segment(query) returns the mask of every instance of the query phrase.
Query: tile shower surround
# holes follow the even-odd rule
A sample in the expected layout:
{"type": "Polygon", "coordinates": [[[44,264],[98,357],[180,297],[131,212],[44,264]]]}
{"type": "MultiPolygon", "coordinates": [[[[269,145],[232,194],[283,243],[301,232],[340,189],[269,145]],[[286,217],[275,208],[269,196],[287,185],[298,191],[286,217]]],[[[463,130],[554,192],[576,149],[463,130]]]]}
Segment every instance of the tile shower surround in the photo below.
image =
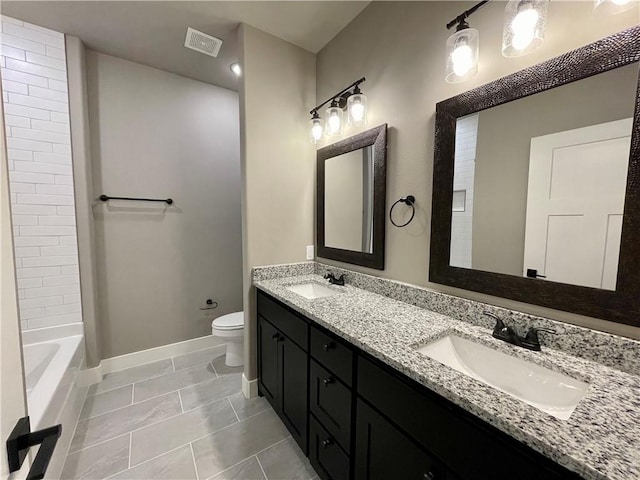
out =
{"type": "MultiPolygon", "coordinates": [[[[471,305],[454,302],[462,299],[349,271],[346,287],[330,287],[340,294],[314,300],[308,300],[288,290],[286,286],[308,282],[327,282],[317,273],[325,273],[327,266],[310,263],[256,269],[254,278],[270,278],[270,280],[255,280],[255,285],[304,315],[442,396],[558,463],[590,480],[624,480],[640,478],[640,460],[637,447],[640,443],[640,418],[637,407],[640,403],[640,378],[635,370],[640,344],[636,341],[582,329],[576,330],[577,342],[585,342],[582,358],[550,347],[543,338],[543,352],[534,352],[514,347],[491,337],[491,325],[455,319],[476,312],[480,316],[484,309],[503,314],[510,311],[503,309],[493,309],[483,304],[471,305]],[[569,420],[562,421],[428,358],[416,351],[415,347],[452,332],[503,352],[564,373],[589,383],[589,388],[569,420]],[[377,289],[384,295],[354,287],[355,283],[377,289]],[[612,348],[627,348],[629,353],[620,357],[612,348]],[[429,307],[420,309],[414,303],[427,303],[429,307]],[[610,344],[603,344],[600,337],[612,339],[610,344]],[[584,357],[604,360],[599,363],[584,357]],[[610,363],[617,368],[607,367],[602,363],[610,363]],[[436,308],[449,313],[439,314],[436,308]],[[405,299],[398,302],[394,296],[405,299]]],[[[527,316],[527,320],[539,325],[543,318],[527,316]]],[[[578,343],[570,343],[569,349],[579,349],[578,343]]],[[[561,327],[560,322],[546,321],[555,327],[561,327]]],[[[332,271],[342,273],[347,271],[331,267],[332,271]]]]}
{"type": "Polygon", "coordinates": [[[102,382],[91,387],[80,416],[61,478],[66,479],[210,479],[280,480],[284,479],[317,480],[314,471],[264,397],[246,400],[241,391],[241,368],[231,368],[224,365],[225,344],[215,347],[107,374],[102,382]]]}
{"type": "Polygon", "coordinates": [[[21,327],[26,330],[82,322],[75,217],[70,128],[64,34],[1,15],[0,55],[8,162],[21,327]]]}
{"type": "Polygon", "coordinates": [[[496,322],[482,313],[486,311],[497,315],[522,335],[532,326],[539,328],[550,328],[556,331],[557,335],[546,335],[542,343],[547,347],[565,352],[571,355],[595,362],[629,373],[636,374],[640,373],[640,354],[638,354],[638,342],[628,338],[582,327],[454,296],[437,292],[426,288],[360,273],[316,262],[300,262],[302,263],[256,267],[252,271],[252,282],[285,277],[313,274],[323,275],[330,270],[338,276],[344,273],[347,284],[412,305],[422,308],[492,330],[496,322]]]}

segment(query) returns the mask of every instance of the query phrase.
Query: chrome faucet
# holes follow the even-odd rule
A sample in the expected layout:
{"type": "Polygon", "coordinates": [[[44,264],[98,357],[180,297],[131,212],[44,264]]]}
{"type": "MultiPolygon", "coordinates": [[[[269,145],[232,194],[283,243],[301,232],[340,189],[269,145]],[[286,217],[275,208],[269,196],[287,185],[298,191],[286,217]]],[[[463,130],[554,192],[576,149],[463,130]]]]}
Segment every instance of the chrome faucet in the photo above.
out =
{"type": "Polygon", "coordinates": [[[552,334],[556,334],[556,331],[551,329],[530,327],[527,333],[524,337],[518,335],[512,327],[506,326],[502,320],[496,315],[485,311],[484,314],[496,320],[492,335],[495,338],[523,348],[535,351],[540,351],[541,347],[539,341],[538,332],[544,332],[552,334]]]}
{"type": "Polygon", "coordinates": [[[329,283],[335,285],[344,286],[345,284],[344,274],[340,275],[340,277],[336,278],[333,273],[328,272],[328,273],[324,275],[324,278],[329,280],[329,283]]]}

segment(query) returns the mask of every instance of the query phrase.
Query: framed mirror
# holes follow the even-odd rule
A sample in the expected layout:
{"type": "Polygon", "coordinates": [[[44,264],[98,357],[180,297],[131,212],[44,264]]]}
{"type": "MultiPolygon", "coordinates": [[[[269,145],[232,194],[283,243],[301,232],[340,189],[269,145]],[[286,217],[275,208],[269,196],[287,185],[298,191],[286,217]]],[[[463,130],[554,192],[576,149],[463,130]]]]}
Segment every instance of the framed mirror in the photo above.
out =
{"type": "Polygon", "coordinates": [[[317,213],[316,217],[317,251],[318,256],[377,269],[384,270],[386,178],[386,141],[387,125],[385,124],[325,147],[317,151],[317,213]]]}
{"type": "Polygon", "coordinates": [[[640,27],[635,27],[441,102],[437,103],[429,280],[433,282],[640,327],[640,27]]]}

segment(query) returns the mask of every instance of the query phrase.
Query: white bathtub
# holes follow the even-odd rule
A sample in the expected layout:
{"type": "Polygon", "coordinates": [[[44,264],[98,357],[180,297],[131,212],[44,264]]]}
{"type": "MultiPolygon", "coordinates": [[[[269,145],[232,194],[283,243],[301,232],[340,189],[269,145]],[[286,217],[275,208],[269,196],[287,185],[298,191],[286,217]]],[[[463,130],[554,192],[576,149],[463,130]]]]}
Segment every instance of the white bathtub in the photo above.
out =
{"type": "Polygon", "coordinates": [[[23,345],[26,391],[27,389],[28,410],[32,429],[38,429],[47,427],[57,423],[69,393],[75,383],[76,377],[84,359],[84,344],[82,334],[43,342],[23,345]]]}
{"type": "Polygon", "coordinates": [[[83,328],[81,323],[72,324],[27,331],[22,333],[25,376],[28,408],[32,431],[58,424],[62,424],[62,435],[56,446],[45,477],[46,480],[59,480],[64,462],[87,392],[87,387],[79,385],[78,378],[80,371],[86,367],[83,328]]]}

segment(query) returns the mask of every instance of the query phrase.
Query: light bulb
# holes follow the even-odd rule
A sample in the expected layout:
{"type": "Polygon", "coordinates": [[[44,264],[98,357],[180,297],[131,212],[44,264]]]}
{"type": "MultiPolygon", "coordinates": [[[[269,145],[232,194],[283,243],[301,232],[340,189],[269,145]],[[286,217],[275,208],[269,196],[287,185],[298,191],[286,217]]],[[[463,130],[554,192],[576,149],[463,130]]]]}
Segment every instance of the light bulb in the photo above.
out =
{"type": "Polygon", "coordinates": [[[535,29],[536,24],[539,18],[539,14],[538,11],[532,8],[527,8],[527,9],[520,11],[514,18],[511,24],[512,32],[513,30],[514,35],[519,35],[527,33],[535,29]]]}
{"type": "Polygon", "coordinates": [[[335,133],[339,131],[340,129],[340,119],[337,113],[332,113],[329,118],[328,120],[329,128],[330,133],[335,133]]]}
{"type": "Polygon", "coordinates": [[[514,18],[511,25],[511,28],[513,32],[512,46],[517,50],[523,50],[529,46],[535,37],[535,29],[539,16],[538,12],[535,9],[529,8],[518,13],[514,18]]]}
{"type": "Polygon", "coordinates": [[[360,101],[355,101],[351,106],[350,112],[352,117],[354,121],[359,122],[363,121],[364,115],[364,107],[360,101]]]}
{"type": "Polygon", "coordinates": [[[451,59],[453,64],[453,72],[458,76],[463,76],[467,74],[471,68],[473,64],[473,52],[471,48],[466,44],[461,44],[455,48],[451,55],[451,59]]]}
{"type": "Polygon", "coordinates": [[[343,123],[343,110],[338,105],[336,101],[332,101],[331,105],[325,112],[326,117],[325,130],[326,135],[330,136],[339,135],[342,133],[343,123]]]}
{"type": "Polygon", "coordinates": [[[317,142],[322,137],[323,129],[321,121],[319,118],[316,118],[311,120],[311,138],[313,142],[317,142]]]}
{"type": "Polygon", "coordinates": [[[523,50],[530,45],[534,38],[534,33],[532,29],[531,31],[520,33],[513,36],[512,40],[512,44],[513,48],[519,51],[523,50]]]}

